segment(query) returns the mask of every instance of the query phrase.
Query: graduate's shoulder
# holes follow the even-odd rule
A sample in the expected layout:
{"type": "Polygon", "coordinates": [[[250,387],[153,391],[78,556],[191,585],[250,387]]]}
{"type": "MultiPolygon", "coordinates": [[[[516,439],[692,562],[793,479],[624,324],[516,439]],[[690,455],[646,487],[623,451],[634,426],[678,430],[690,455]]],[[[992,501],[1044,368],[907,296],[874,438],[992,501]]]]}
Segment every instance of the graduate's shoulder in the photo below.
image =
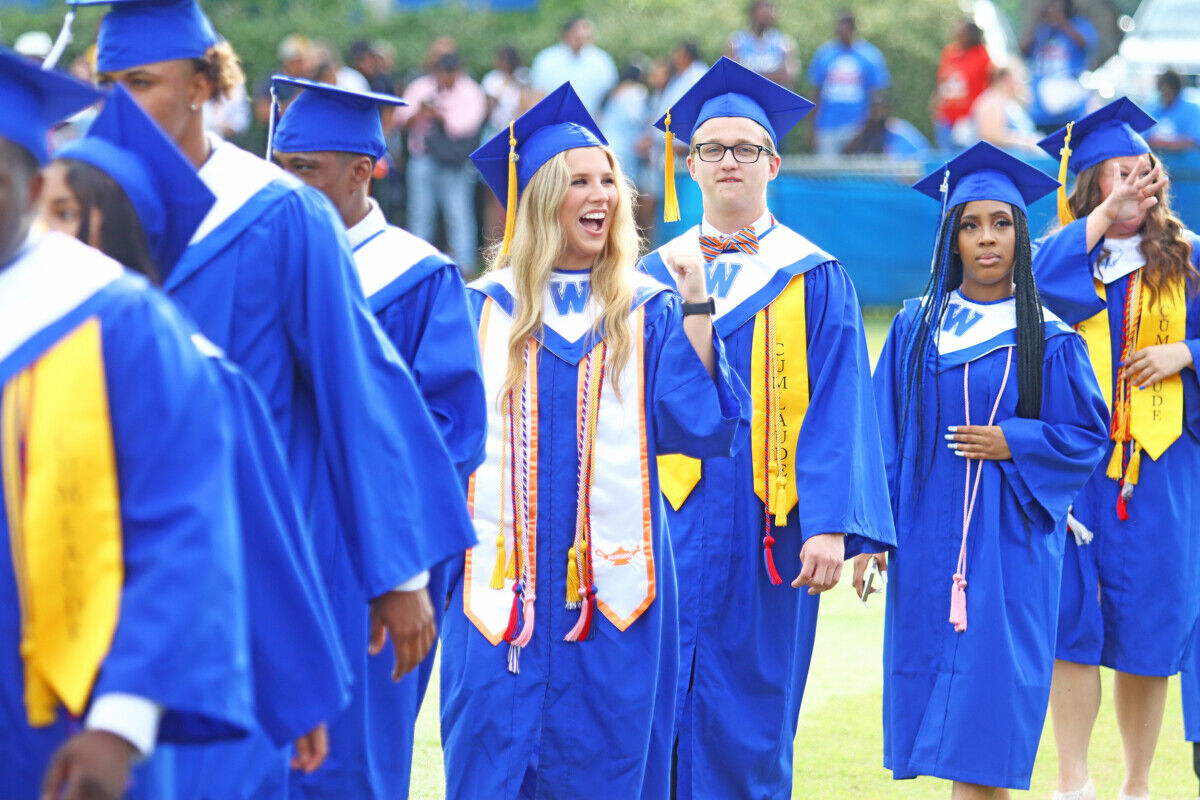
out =
{"type": "Polygon", "coordinates": [[[220,151],[221,158],[219,179],[224,185],[215,187],[219,199],[224,190],[236,195],[248,194],[250,200],[259,197],[267,200],[262,211],[262,218],[266,219],[291,212],[319,218],[323,222],[330,218],[336,219],[336,214],[331,203],[323,193],[307,185],[275,164],[228,143],[222,143],[220,151]]]}
{"type": "Polygon", "coordinates": [[[454,261],[431,244],[400,227],[390,225],[354,250],[356,266],[364,292],[373,310],[377,311],[431,279],[451,277],[458,274],[458,268],[454,261]]]}

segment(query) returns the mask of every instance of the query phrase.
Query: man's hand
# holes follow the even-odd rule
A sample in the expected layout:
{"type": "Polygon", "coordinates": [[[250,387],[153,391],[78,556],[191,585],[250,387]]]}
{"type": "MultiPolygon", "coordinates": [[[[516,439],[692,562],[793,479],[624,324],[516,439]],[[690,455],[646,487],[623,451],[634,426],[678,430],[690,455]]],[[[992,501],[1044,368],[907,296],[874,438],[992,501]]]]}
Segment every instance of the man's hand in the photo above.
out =
{"type": "MultiPolygon", "coordinates": [[[[863,600],[863,592],[866,572],[872,559],[875,559],[879,572],[886,573],[887,569],[886,554],[882,553],[873,554],[863,553],[853,558],[853,587],[859,598],[863,600]]],[[[871,594],[882,592],[880,588],[873,586],[871,594]]]]}
{"type": "Polygon", "coordinates": [[[123,738],[110,732],[98,730],[86,730],[70,737],[54,754],[43,780],[41,800],[118,800],[124,796],[131,761],[135,754],[135,748],[123,738]]]}
{"type": "Polygon", "coordinates": [[[308,774],[315,772],[322,764],[328,755],[329,749],[327,726],[323,723],[294,741],[294,754],[290,764],[292,769],[308,774]]]}
{"type": "Polygon", "coordinates": [[[836,586],[840,579],[844,558],[844,535],[839,532],[813,535],[803,544],[800,554],[802,565],[801,572],[791,584],[793,588],[808,587],[808,594],[814,595],[828,590],[836,586]]]}
{"type": "Polygon", "coordinates": [[[1001,427],[997,425],[985,426],[972,425],[948,426],[949,433],[945,435],[947,445],[957,455],[971,459],[992,460],[1011,460],[1012,455],[1001,427]]]}
{"type": "Polygon", "coordinates": [[[1152,345],[1133,353],[1126,364],[1131,383],[1141,389],[1177,374],[1188,366],[1194,366],[1191,351],[1183,341],[1158,345],[1152,345]]]}
{"type": "Polygon", "coordinates": [[[390,634],[395,652],[395,664],[392,677],[397,682],[408,672],[417,666],[429,651],[437,635],[432,606],[426,587],[415,591],[405,592],[392,591],[373,599],[370,604],[370,621],[371,625],[368,651],[370,655],[377,655],[382,650],[390,634]]]}
{"type": "Polygon", "coordinates": [[[704,271],[704,260],[702,255],[699,251],[693,252],[682,250],[666,254],[666,265],[676,280],[677,288],[682,299],[686,303],[706,302],[708,295],[704,271]]]}

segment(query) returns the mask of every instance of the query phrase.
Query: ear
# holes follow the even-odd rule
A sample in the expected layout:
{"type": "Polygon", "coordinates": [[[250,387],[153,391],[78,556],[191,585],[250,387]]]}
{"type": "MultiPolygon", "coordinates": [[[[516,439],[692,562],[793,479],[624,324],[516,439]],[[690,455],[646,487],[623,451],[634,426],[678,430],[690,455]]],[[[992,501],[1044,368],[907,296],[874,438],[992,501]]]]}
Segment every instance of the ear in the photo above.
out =
{"type": "Polygon", "coordinates": [[[778,175],[781,168],[781,158],[777,153],[771,156],[769,163],[769,170],[768,181],[774,180],[778,175]]]}
{"type": "Polygon", "coordinates": [[[196,108],[202,107],[214,94],[215,88],[206,74],[200,70],[196,69],[189,62],[189,68],[194,69],[188,82],[187,95],[189,105],[196,108]]]}
{"type": "Polygon", "coordinates": [[[360,156],[354,160],[351,166],[351,176],[355,187],[368,183],[373,175],[374,169],[374,162],[368,156],[360,156]]]}

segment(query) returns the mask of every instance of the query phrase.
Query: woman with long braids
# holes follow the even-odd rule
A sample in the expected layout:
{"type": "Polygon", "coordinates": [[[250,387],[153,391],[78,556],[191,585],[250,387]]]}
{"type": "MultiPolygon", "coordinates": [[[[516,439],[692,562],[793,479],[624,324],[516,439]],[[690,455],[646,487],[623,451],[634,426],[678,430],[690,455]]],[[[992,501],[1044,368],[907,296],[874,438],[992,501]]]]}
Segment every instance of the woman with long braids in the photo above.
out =
{"type": "Polygon", "coordinates": [[[1097,796],[1088,775],[1087,750],[1101,700],[1100,664],[1115,670],[1114,702],[1123,742],[1125,775],[1120,797],[1129,800],[1149,796],[1149,774],[1165,708],[1167,678],[1180,671],[1200,613],[1200,494],[1200,391],[1195,364],[1200,354],[1199,241],[1169,209],[1165,173],[1141,135],[1155,120],[1124,97],[1044,139],[1040,146],[1061,161],[1060,176],[1077,175],[1071,195],[1060,189],[1059,214],[1063,227],[1038,250],[1037,278],[1047,305],[1080,332],[1112,413],[1109,453],[1074,501],[1064,572],[1051,708],[1059,759],[1059,799],[1091,800],[1097,796]]]}
{"type": "MultiPolygon", "coordinates": [[[[1033,277],[1026,204],[1054,190],[1054,179],[982,142],[919,182],[915,188],[944,203],[931,276],[923,298],[907,301],[893,323],[875,374],[876,393],[897,534],[886,601],[884,667],[884,762],[897,780],[928,774],[953,781],[952,799],[1007,797],[1009,788],[1028,789],[1048,703],[1066,514],[1070,503],[1102,456],[1107,422],[1104,403],[1081,342],[1056,316],[1042,308],[1033,277]]],[[[857,574],[869,556],[858,557],[857,574]]]]}
{"type": "Polygon", "coordinates": [[[658,453],[683,453],[695,457],[727,455],[748,421],[748,393],[729,370],[711,322],[699,253],[671,259],[679,294],[634,270],[638,252],[631,191],[601,133],[568,83],[564,84],[471,155],[484,178],[507,209],[506,234],[485,275],[469,288],[477,319],[489,413],[486,459],[470,480],[469,500],[480,543],[466,554],[443,626],[441,702],[448,797],[540,798],[597,797],[657,800],[668,795],[678,648],[677,599],[672,552],[666,534],[656,461],[658,453]]]}

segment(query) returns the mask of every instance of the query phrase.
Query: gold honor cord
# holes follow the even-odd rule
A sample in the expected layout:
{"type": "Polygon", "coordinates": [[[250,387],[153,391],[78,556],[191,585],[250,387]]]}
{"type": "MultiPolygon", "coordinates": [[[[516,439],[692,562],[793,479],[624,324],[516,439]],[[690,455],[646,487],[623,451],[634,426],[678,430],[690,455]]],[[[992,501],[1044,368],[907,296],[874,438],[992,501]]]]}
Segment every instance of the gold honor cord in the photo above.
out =
{"type": "Polygon", "coordinates": [[[116,632],[124,574],[118,484],[99,320],[87,320],[31,366],[5,385],[0,410],[3,426],[3,475],[10,540],[22,613],[21,653],[25,668],[25,702],[29,724],[38,728],[54,723],[58,701],[74,716],[83,714],[95,680],[116,632]]]}

